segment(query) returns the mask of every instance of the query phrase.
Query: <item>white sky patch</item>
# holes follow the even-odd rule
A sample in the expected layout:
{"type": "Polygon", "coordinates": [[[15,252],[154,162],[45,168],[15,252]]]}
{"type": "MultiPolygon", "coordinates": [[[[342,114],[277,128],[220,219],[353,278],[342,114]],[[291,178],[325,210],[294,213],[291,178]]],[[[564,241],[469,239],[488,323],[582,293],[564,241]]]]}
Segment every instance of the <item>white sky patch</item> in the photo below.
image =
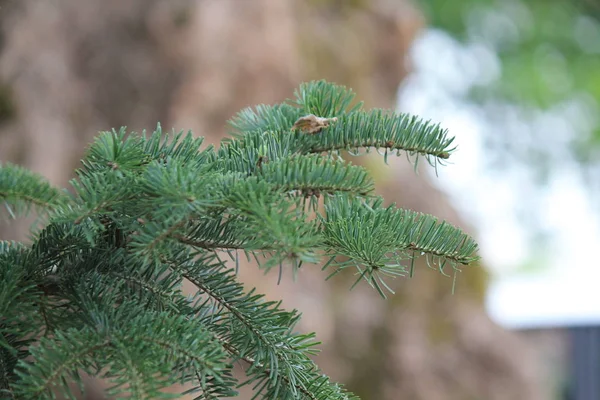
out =
{"type": "MultiPolygon", "coordinates": [[[[462,45],[440,31],[431,30],[426,32],[415,44],[412,53],[414,72],[400,88],[398,98],[399,109],[438,122],[454,136],[458,150],[450,157],[451,164],[438,169],[439,177],[432,180],[446,192],[454,205],[476,228],[482,255],[495,278],[487,300],[488,311],[496,321],[508,327],[522,327],[545,326],[600,321],[600,301],[590,301],[597,296],[597,283],[600,279],[600,263],[592,255],[590,251],[600,247],[600,232],[597,214],[575,170],[566,161],[564,169],[552,174],[548,186],[541,191],[540,203],[531,202],[530,195],[537,191],[530,181],[527,166],[507,165],[505,170],[492,174],[484,169],[484,156],[483,137],[490,124],[474,105],[467,104],[463,97],[471,85],[496,79],[499,75],[499,63],[494,54],[482,45],[462,45]],[[529,202],[542,217],[543,227],[552,232],[549,248],[543,248],[543,255],[535,253],[529,240],[529,232],[525,231],[516,214],[517,205],[529,202]],[[543,257],[543,269],[533,272],[521,273],[519,268],[536,258],[543,257]]],[[[571,125],[569,116],[583,109],[574,104],[567,104],[566,112],[552,115],[535,115],[533,121],[523,131],[524,136],[540,130],[561,147],[569,141],[569,136],[577,127],[571,125]]]]}

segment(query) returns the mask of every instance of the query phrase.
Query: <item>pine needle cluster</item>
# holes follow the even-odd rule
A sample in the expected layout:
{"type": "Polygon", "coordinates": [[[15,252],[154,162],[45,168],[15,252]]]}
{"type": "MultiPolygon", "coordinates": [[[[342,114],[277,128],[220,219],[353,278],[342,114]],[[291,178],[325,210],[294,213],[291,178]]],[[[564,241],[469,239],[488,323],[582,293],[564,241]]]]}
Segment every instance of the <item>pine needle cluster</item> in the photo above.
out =
{"type": "Polygon", "coordinates": [[[387,279],[410,274],[413,258],[423,256],[444,274],[476,260],[476,243],[462,231],[432,216],[382,204],[384,200],[374,194],[373,180],[362,166],[353,165],[346,159],[374,149],[386,157],[404,153],[416,164],[422,158],[437,168],[454,151],[453,140],[442,127],[414,116],[382,110],[364,110],[351,90],[323,81],[302,84],[291,99],[281,104],[244,109],[230,121],[231,136],[216,148],[189,134],[165,134],[159,126],[153,134],[128,134],[125,128],[101,133],[90,146],[68,190],[56,189],[40,176],[13,164],[0,165],[0,198],[10,219],[36,212],[40,219],[31,229],[31,244],[0,240],[0,398],[51,399],[57,392],[73,397],[72,382],[82,385],[82,374],[105,378],[112,383],[106,394],[119,398],[145,399],[174,398],[163,389],[184,382],[197,399],[216,399],[235,396],[237,388],[251,384],[258,399],[352,399],[357,398],[324,375],[312,360],[318,343],[314,334],[300,334],[294,329],[301,315],[242,287],[236,275],[240,257],[256,260],[261,269],[294,272],[320,265],[331,274],[355,272],[357,282],[364,281],[385,297],[391,290],[387,279]],[[246,365],[244,382],[233,375],[233,365],[239,363],[246,365]],[[198,292],[186,296],[181,292],[184,280],[194,285],[198,292]]]}

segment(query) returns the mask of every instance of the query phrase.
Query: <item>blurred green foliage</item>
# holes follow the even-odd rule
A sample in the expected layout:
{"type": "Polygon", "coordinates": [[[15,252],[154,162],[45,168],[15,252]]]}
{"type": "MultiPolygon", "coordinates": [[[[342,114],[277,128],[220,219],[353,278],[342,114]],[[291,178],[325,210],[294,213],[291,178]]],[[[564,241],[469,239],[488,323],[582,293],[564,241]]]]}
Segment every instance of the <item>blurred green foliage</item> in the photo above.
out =
{"type": "MultiPolygon", "coordinates": [[[[463,43],[482,43],[497,56],[500,68],[500,77],[483,85],[473,87],[469,93],[471,99],[480,102],[492,100],[543,110],[549,110],[578,96],[583,96],[597,111],[600,100],[600,1],[594,0],[431,0],[419,0],[431,27],[444,30],[463,43]]],[[[600,127],[596,126],[588,137],[577,138],[586,142],[573,146],[576,151],[585,151],[591,143],[595,149],[600,147],[600,127]]],[[[578,153],[577,158],[581,160],[584,155],[578,153]]]]}

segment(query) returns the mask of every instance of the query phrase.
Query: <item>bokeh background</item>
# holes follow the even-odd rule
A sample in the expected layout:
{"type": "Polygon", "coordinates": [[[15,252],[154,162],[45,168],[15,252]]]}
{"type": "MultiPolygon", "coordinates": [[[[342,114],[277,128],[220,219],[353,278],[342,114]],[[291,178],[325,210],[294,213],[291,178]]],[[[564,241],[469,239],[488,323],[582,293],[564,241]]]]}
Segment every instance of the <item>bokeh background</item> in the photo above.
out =
{"type": "MultiPolygon", "coordinates": [[[[595,253],[600,244],[598,213],[600,130],[600,2],[591,0],[0,0],[0,161],[18,163],[40,173],[58,186],[65,186],[96,132],[126,125],[131,130],[153,129],[159,121],[165,129],[189,130],[215,144],[227,134],[225,122],[244,106],[283,101],[304,80],[325,79],[352,87],[369,107],[395,108],[438,121],[456,136],[459,148],[450,165],[437,172],[422,167],[417,176],[403,158],[385,165],[379,156],[359,160],[375,174],[378,192],[401,206],[437,215],[472,233],[481,244],[482,264],[463,270],[452,295],[452,280],[419,264],[414,278],[395,281],[396,295],[385,301],[366,286],[349,291],[353,276],[341,276],[326,283],[319,268],[305,269],[294,283],[290,276],[277,286],[277,276],[265,276],[252,265],[242,266],[241,277],[247,284],[303,312],[302,331],[316,331],[323,344],[318,362],[325,372],[365,399],[464,400],[600,399],[600,336],[595,327],[600,324],[599,266],[595,253]]],[[[27,225],[0,225],[0,239],[25,239],[27,225]]],[[[88,398],[101,398],[102,382],[90,381],[88,398]]]]}

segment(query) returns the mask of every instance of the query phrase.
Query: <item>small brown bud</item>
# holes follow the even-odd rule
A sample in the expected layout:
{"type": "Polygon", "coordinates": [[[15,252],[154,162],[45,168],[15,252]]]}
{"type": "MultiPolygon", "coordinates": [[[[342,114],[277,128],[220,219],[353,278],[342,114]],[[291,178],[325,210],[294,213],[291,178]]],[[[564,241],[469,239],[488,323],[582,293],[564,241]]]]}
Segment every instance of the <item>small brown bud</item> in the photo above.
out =
{"type": "Polygon", "coordinates": [[[315,134],[319,132],[324,128],[330,126],[331,122],[337,121],[337,117],[329,118],[318,117],[312,114],[310,114],[305,116],[298,119],[293,126],[291,130],[299,130],[307,134],[315,134]]]}

